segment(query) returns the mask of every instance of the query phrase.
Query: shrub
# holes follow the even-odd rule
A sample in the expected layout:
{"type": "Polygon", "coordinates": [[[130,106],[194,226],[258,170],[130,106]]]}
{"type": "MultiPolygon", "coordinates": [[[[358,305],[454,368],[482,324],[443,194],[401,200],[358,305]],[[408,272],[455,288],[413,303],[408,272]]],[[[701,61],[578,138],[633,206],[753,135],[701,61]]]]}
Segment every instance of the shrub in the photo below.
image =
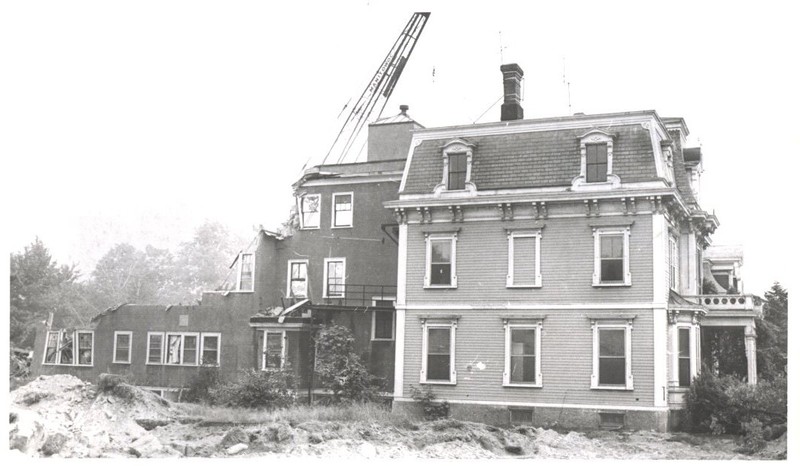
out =
{"type": "Polygon", "coordinates": [[[262,408],[272,409],[288,407],[294,404],[297,398],[295,375],[290,370],[270,371],[264,371],[249,369],[241,372],[239,377],[236,381],[214,386],[209,389],[209,397],[212,404],[231,407],[262,408]]]}
{"type": "Polygon", "coordinates": [[[188,390],[184,391],[182,396],[182,400],[188,402],[210,402],[210,389],[220,383],[219,368],[215,366],[201,366],[198,371],[189,382],[188,390]]]}
{"type": "Polygon", "coordinates": [[[376,386],[380,379],[370,374],[355,351],[355,339],[347,328],[337,325],[333,325],[322,329],[316,337],[317,352],[316,371],[320,378],[321,385],[332,392],[332,401],[336,402],[347,401],[367,402],[378,398],[378,392],[376,386]]]}
{"type": "Polygon", "coordinates": [[[751,445],[759,445],[758,438],[765,436],[764,428],[769,432],[786,422],[787,407],[786,400],[786,377],[778,377],[771,381],[763,381],[755,386],[728,376],[717,377],[706,369],[691,385],[688,400],[688,412],[690,413],[689,430],[697,432],[711,432],[715,434],[744,434],[748,438],[751,445]]]}
{"type": "Polygon", "coordinates": [[[437,401],[436,396],[431,387],[427,386],[422,389],[411,386],[410,388],[413,399],[421,403],[424,415],[426,420],[435,420],[448,417],[449,415],[449,403],[446,401],[437,401]]]}

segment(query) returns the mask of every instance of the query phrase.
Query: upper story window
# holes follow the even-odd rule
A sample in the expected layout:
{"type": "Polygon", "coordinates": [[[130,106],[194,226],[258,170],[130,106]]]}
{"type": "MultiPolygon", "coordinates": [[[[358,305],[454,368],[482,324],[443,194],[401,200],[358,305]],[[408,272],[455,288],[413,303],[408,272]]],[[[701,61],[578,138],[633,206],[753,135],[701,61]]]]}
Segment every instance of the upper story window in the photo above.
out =
{"type": "Polygon", "coordinates": [[[353,193],[335,193],[333,196],[332,228],[338,228],[353,227],[353,193]]]}
{"type": "Polygon", "coordinates": [[[631,275],[629,269],[629,245],[630,227],[620,227],[594,228],[595,252],[595,263],[593,281],[593,286],[629,286],[631,282],[631,275]]]}
{"type": "Polygon", "coordinates": [[[457,287],[456,265],[456,253],[457,233],[448,233],[446,234],[426,234],[426,273],[424,283],[424,287],[435,288],[453,288],[457,287]]]}
{"type": "Polygon", "coordinates": [[[669,288],[677,292],[679,284],[679,258],[678,241],[676,237],[670,234],[669,237],[669,288]]]}
{"type": "Polygon", "coordinates": [[[287,294],[288,297],[304,298],[308,296],[308,260],[289,260],[288,265],[287,294]]]}
{"type": "Polygon", "coordinates": [[[324,279],[325,287],[323,291],[323,297],[334,298],[340,298],[345,297],[346,258],[326,258],[324,261],[325,268],[324,273],[324,279]]]}
{"type": "Polygon", "coordinates": [[[45,340],[45,348],[43,364],[64,365],[92,366],[93,362],[93,353],[94,333],[91,331],[71,331],[62,330],[58,331],[49,331],[45,340]]]}
{"type": "Polygon", "coordinates": [[[462,139],[456,139],[449,142],[442,147],[442,151],[443,169],[441,182],[434,188],[434,192],[439,195],[445,192],[458,192],[465,191],[471,194],[476,194],[476,185],[472,182],[473,154],[474,145],[462,139]]]}
{"type": "Polygon", "coordinates": [[[237,286],[237,291],[253,291],[254,287],[254,254],[250,253],[242,253],[239,257],[239,264],[237,286]]]}
{"type": "Polygon", "coordinates": [[[541,229],[535,230],[507,231],[508,239],[508,264],[507,287],[541,287],[540,258],[540,251],[541,229]]]}
{"type": "Polygon", "coordinates": [[[620,186],[620,178],[613,173],[613,159],[615,134],[605,132],[599,129],[593,129],[579,137],[581,164],[581,172],[572,181],[572,189],[577,190],[599,190],[615,188],[620,186]]]}
{"type": "Polygon", "coordinates": [[[315,229],[320,227],[320,217],[321,195],[317,194],[306,194],[300,197],[300,213],[301,229],[315,229]]]}

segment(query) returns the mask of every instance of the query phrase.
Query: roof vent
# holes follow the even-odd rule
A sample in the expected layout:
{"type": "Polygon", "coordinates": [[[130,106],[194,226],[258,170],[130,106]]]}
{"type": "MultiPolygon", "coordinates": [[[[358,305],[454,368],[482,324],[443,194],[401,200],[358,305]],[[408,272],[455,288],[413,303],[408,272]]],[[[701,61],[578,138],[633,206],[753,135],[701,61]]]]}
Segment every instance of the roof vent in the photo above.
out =
{"type": "Polygon", "coordinates": [[[409,107],[408,105],[400,105],[400,110],[401,114],[406,115],[407,111],[408,111],[409,107]]]}

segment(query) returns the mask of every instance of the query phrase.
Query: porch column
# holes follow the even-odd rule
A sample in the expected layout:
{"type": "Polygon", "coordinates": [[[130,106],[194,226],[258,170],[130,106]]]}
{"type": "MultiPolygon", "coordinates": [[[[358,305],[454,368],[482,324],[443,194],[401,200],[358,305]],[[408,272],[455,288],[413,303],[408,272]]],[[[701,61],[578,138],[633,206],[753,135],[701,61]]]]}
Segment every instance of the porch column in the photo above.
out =
{"type": "Polygon", "coordinates": [[[756,334],[754,324],[749,324],[744,328],[745,347],[747,363],[747,378],[749,384],[757,384],[756,346],[756,334]]]}

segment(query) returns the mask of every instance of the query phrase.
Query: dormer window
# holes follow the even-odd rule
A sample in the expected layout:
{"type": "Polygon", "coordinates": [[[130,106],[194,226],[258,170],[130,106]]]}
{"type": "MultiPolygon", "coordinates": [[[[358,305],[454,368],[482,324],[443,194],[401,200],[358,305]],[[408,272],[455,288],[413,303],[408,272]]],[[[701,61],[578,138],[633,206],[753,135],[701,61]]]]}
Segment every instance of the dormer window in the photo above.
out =
{"type": "Polygon", "coordinates": [[[435,195],[440,195],[451,192],[456,193],[461,193],[465,192],[470,195],[476,194],[476,187],[472,180],[472,165],[474,145],[462,139],[455,139],[442,146],[442,157],[443,163],[442,180],[434,189],[435,195]]]}
{"type": "Polygon", "coordinates": [[[616,188],[620,186],[620,178],[613,173],[613,158],[615,134],[605,132],[599,129],[593,129],[579,137],[581,162],[581,172],[572,181],[572,190],[592,191],[616,188]]]}

